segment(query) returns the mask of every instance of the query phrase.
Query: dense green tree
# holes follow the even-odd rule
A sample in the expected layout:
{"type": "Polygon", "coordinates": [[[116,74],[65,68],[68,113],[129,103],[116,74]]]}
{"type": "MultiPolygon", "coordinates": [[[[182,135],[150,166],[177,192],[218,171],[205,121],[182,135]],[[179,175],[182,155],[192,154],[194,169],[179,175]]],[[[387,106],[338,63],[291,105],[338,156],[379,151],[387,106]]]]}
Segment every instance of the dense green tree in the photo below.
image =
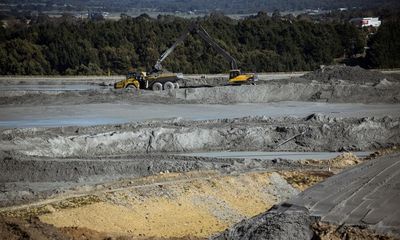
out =
{"type": "MultiPolygon", "coordinates": [[[[362,51],[361,31],[347,24],[333,23],[315,23],[299,20],[288,20],[275,14],[274,19],[261,12],[257,15],[241,20],[234,20],[218,13],[205,17],[191,20],[170,16],[160,16],[155,20],[144,14],[136,18],[127,17],[117,21],[107,21],[93,22],[85,20],[57,19],[44,20],[25,27],[3,29],[0,35],[1,42],[0,47],[0,64],[1,74],[99,74],[109,72],[123,74],[130,69],[143,69],[150,70],[162,52],[169,48],[194,20],[202,25],[216,42],[238,60],[239,65],[243,70],[260,72],[273,71],[311,70],[322,64],[328,64],[345,53],[349,55],[362,51]],[[22,67],[22,62],[27,64],[22,67]]],[[[226,72],[229,68],[229,63],[197,35],[190,35],[166,60],[162,65],[171,71],[189,73],[211,73],[226,72]]]]}
{"type": "Polygon", "coordinates": [[[339,34],[341,43],[341,45],[345,48],[341,50],[344,50],[343,54],[349,57],[353,56],[359,53],[363,52],[365,44],[365,36],[352,25],[348,23],[343,23],[345,24],[335,24],[335,29],[338,34],[339,34]]]}
{"type": "Polygon", "coordinates": [[[25,40],[17,39],[12,40],[0,44],[0,74],[4,75],[9,74],[20,74],[22,75],[27,74],[38,75],[45,74],[49,72],[49,65],[44,56],[40,47],[29,42],[25,40]]]}
{"type": "Polygon", "coordinates": [[[396,68],[400,67],[400,19],[391,21],[385,22],[379,29],[377,33],[371,37],[369,45],[370,47],[367,53],[367,60],[370,66],[370,67],[389,68],[396,68]]]}

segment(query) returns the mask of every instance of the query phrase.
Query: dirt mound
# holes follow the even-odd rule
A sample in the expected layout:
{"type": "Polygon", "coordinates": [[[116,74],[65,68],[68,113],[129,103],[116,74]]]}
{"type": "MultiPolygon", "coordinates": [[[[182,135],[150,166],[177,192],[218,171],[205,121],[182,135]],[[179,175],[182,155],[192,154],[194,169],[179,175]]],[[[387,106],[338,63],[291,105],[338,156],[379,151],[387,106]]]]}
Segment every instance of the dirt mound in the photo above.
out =
{"type": "Polygon", "coordinates": [[[367,70],[357,66],[353,67],[341,65],[335,65],[331,66],[326,66],[313,72],[304,75],[303,77],[310,80],[316,80],[320,82],[326,82],[324,83],[330,82],[334,80],[346,80],[352,83],[362,84],[369,83],[378,84],[384,79],[388,79],[385,81],[396,81],[389,76],[388,76],[378,71],[367,70]]]}
{"type": "Polygon", "coordinates": [[[350,152],[346,152],[342,154],[333,159],[329,160],[329,164],[330,163],[332,167],[338,168],[342,168],[352,166],[361,163],[361,160],[354,154],[350,152]]]}
{"type": "Polygon", "coordinates": [[[71,238],[67,237],[56,228],[53,226],[42,222],[36,218],[32,218],[28,220],[25,220],[13,218],[6,218],[0,217],[0,235],[1,239],[15,240],[22,239],[32,239],[37,240],[35,239],[48,240],[66,240],[71,238]]]}
{"type": "Polygon", "coordinates": [[[307,171],[303,172],[299,171],[284,171],[279,173],[284,177],[287,182],[297,189],[301,191],[303,191],[308,188],[316,184],[333,175],[333,173],[332,172],[324,171],[326,172],[320,171],[307,171]]]}
{"type": "Polygon", "coordinates": [[[353,239],[354,240],[366,240],[364,239],[373,240],[393,240],[398,238],[388,236],[384,236],[380,235],[369,229],[360,227],[346,226],[338,226],[321,222],[317,222],[312,225],[313,230],[318,237],[318,239],[325,240],[353,239]]]}
{"type": "Polygon", "coordinates": [[[313,238],[313,233],[310,227],[312,222],[307,210],[303,208],[295,210],[291,209],[283,212],[273,209],[248,220],[245,220],[237,224],[232,228],[227,230],[217,237],[213,238],[215,240],[223,240],[227,239],[231,240],[264,239],[278,239],[297,240],[301,239],[308,240],[313,238]]]}

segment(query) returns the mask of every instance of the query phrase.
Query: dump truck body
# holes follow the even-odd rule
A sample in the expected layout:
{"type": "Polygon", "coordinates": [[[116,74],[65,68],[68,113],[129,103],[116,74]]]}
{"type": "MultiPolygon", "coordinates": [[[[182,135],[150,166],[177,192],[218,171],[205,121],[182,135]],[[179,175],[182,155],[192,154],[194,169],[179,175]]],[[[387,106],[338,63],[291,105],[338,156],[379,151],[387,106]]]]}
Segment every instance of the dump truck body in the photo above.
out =
{"type": "Polygon", "coordinates": [[[126,79],[120,81],[115,83],[114,86],[115,89],[130,88],[142,89],[163,90],[178,88],[180,87],[177,82],[178,78],[177,74],[165,72],[157,73],[152,73],[148,74],[144,72],[140,73],[132,72],[127,75],[126,79]]]}

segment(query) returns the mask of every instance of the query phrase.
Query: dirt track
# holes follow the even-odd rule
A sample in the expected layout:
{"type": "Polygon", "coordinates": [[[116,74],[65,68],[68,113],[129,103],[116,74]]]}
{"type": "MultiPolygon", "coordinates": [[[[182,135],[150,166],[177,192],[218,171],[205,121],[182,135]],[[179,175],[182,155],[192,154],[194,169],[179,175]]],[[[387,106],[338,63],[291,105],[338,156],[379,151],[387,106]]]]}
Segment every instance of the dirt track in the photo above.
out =
{"type": "MultiPolygon", "coordinates": [[[[182,153],[219,151],[378,151],[385,148],[393,150],[400,144],[400,120],[399,116],[400,86],[398,79],[392,76],[363,70],[334,67],[314,72],[300,78],[264,81],[255,86],[221,86],[223,79],[215,80],[212,87],[195,87],[192,85],[211,85],[196,78],[185,83],[188,88],[159,92],[100,89],[77,91],[2,91],[0,97],[0,109],[3,121],[28,121],[35,119],[50,120],[44,113],[50,109],[57,122],[59,116],[74,117],[68,109],[95,106],[121,107],[121,113],[137,106],[170,106],[163,114],[153,115],[144,107],[135,112],[131,112],[132,118],[124,118],[124,114],[115,114],[111,124],[98,125],[105,116],[95,113],[102,109],[84,110],[81,119],[89,124],[71,124],[55,124],[53,128],[33,124],[24,128],[4,128],[0,130],[0,194],[0,215],[6,217],[0,221],[0,234],[19,234],[8,226],[17,226],[33,236],[32,228],[42,229],[45,237],[54,236],[65,237],[83,232],[101,239],[108,236],[133,238],[156,237],[183,237],[189,235],[194,238],[210,237],[241,220],[263,212],[273,205],[292,196],[312,185],[351,166],[368,160],[346,154],[336,160],[326,161],[309,160],[297,161],[275,158],[271,160],[252,158],[211,158],[176,155],[182,153]],[[307,112],[294,105],[280,101],[306,101],[307,112]],[[275,114],[261,114],[264,107],[275,107],[275,114]],[[188,109],[186,117],[178,112],[176,117],[172,109],[188,109]],[[246,115],[246,108],[236,107],[246,105],[254,108],[246,115]],[[352,106],[348,108],[329,108],[329,106],[352,106]],[[40,220],[20,220],[32,216],[40,220]],[[125,219],[129,224],[121,224],[121,216],[125,219]],[[280,106],[289,105],[286,113],[280,106]],[[210,108],[215,110],[205,118],[210,108]],[[10,220],[16,216],[19,220],[10,220]]],[[[307,218],[299,214],[296,219],[299,235],[307,239],[307,218]]],[[[52,79],[38,79],[39,86],[52,79]]],[[[278,222],[274,216],[267,221],[278,222]]],[[[326,226],[319,226],[319,232],[326,226]]]]}

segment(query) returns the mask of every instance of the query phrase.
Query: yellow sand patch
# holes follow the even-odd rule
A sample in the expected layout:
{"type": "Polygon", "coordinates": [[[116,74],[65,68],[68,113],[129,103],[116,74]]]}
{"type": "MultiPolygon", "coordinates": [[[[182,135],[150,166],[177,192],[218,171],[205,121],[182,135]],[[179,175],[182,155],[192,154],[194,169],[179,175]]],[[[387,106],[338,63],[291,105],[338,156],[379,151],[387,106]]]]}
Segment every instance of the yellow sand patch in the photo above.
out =
{"type": "Polygon", "coordinates": [[[66,209],[58,209],[54,212],[40,216],[40,220],[58,227],[82,227],[97,231],[123,235],[165,237],[179,237],[189,235],[199,237],[207,237],[226,228],[245,217],[250,217],[265,211],[275,203],[275,197],[262,190],[269,184],[269,173],[251,173],[242,175],[217,177],[209,179],[197,179],[192,181],[167,184],[136,189],[129,189],[106,193],[100,197],[103,201],[79,207],[66,209]]]}
{"type": "Polygon", "coordinates": [[[212,189],[208,188],[209,184],[204,186],[206,190],[206,194],[212,194],[225,202],[230,206],[236,210],[240,214],[249,217],[256,215],[264,211],[269,208],[275,203],[276,199],[272,195],[266,196],[262,191],[266,186],[269,182],[269,174],[250,174],[235,178],[225,178],[223,182],[219,181],[215,181],[215,187],[212,189]]]}
{"type": "Polygon", "coordinates": [[[153,236],[162,237],[183,236],[191,234],[198,236],[207,236],[227,226],[220,223],[206,211],[196,208],[191,205],[184,203],[180,205],[161,200],[157,201],[148,202],[145,207],[141,206],[136,208],[131,208],[115,205],[108,203],[96,203],[91,205],[78,208],[65,210],[53,214],[49,214],[39,217],[42,221],[53,224],[57,227],[70,227],[74,226],[85,227],[97,231],[118,234],[130,234],[138,236],[153,236]]]}

